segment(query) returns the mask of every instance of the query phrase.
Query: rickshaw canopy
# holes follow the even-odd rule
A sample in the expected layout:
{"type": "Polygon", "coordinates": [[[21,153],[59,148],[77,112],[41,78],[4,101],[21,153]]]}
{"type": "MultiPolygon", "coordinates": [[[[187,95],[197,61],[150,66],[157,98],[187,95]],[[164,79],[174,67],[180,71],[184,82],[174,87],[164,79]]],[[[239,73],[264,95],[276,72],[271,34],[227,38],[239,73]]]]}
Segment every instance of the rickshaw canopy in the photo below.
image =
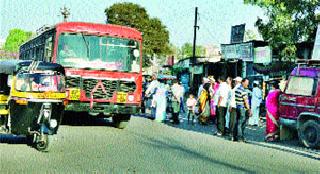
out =
{"type": "Polygon", "coordinates": [[[18,72],[19,71],[28,71],[33,70],[33,71],[37,70],[42,71],[55,71],[61,73],[61,74],[65,74],[65,70],[64,70],[63,66],[60,65],[55,63],[51,63],[40,61],[30,61],[11,59],[13,60],[10,60],[0,61],[0,73],[5,74],[13,74],[18,72]]]}
{"type": "Polygon", "coordinates": [[[13,59],[11,60],[0,61],[0,73],[5,74],[12,74],[16,72],[17,72],[17,65],[21,62],[23,61],[20,60],[13,59]]]}

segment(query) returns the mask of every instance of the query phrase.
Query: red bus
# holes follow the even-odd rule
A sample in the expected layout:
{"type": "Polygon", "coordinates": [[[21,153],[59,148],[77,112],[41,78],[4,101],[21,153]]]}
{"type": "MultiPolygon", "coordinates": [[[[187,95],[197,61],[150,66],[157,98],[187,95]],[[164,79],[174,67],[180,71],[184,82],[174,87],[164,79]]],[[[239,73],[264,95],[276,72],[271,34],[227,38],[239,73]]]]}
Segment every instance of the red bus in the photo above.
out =
{"type": "Polygon", "coordinates": [[[139,112],[141,103],[142,81],[142,36],[140,32],[132,28],[122,26],[107,24],[98,24],[79,22],[64,22],[51,27],[46,28],[34,38],[21,45],[19,58],[26,60],[35,59],[50,62],[58,63],[64,66],[66,71],[66,84],[68,96],[68,103],[66,111],[87,112],[91,115],[97,115],[107,117],[112,117],[116,126],[123,129],[130,119],[130,115],[139,112]]]}

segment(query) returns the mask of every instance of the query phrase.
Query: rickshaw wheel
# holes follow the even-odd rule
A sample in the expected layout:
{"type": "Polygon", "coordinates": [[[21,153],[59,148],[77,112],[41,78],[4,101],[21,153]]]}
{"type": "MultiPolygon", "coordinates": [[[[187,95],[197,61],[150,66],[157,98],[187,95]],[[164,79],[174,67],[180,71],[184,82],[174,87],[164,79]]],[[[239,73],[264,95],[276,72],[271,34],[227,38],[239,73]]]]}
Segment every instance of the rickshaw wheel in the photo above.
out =
{"type": "Polygon", "coordinates": [[[48,134],[41,134],[43,135],[38,135],[37,140],[35,143],[35,146],[37,150],[44,152],[48,152],[49,150],[49,138],[48,134]]]}

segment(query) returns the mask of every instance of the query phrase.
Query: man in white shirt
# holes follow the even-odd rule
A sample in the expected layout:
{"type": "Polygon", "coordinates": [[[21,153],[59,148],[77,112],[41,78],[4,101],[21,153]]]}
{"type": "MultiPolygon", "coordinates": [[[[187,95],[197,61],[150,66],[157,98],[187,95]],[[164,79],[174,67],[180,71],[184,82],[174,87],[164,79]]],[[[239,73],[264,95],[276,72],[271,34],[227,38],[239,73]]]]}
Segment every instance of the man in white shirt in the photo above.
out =
{"type": "Polygon", "coordinates": [[[174,80],[174,83],[171,88],[172,94],[172,105],[173,111],[172,115],[173,123],[175,124],[179,124],[179,116],[181,109],[181,103],[183,102],[182,100],[184,93],[184,88],[179,84],[177,80],[174,80]]]}
{"type": "Polygon", "coordinates": [[[145,95],[151,99],[151,106],[147,106],[150,107],[151,107],[151,114],[152,118],[155,118],[155,107],[154,102],[155,104],[154,100],[155,100],[153,97],[156,91],[160,84],[160,83],[157,79],[157,75],[155,74],[154,73],[152,77],[152,81],[149,85],[145,93],[145,95]]]}
{"type": "Polygon", "coordinates": [[[229,95],[229,91],[231,90],[230,86],[226,83],[226,79],[225,76],[220,76],[219,79],[220,84],[218,89],[217,92],[217,99],[218,97],[217,108],[218,113],[217,116],[217,135],[220,136],[224,136],[225,134],[225,124],[226,120],[225,119],[227,108],[228,99],[229,95]]]}
{"type": "Polygon", "coordinates": [[[262,101],[262,92],[259,86],[258,82],[254,82],[253,87],[254,87],[252,91],[251,107],[252,113],[252,117],[249,118],[248,124],[251,126],[257,126],[259,123],[260,105],[262,101]]]}

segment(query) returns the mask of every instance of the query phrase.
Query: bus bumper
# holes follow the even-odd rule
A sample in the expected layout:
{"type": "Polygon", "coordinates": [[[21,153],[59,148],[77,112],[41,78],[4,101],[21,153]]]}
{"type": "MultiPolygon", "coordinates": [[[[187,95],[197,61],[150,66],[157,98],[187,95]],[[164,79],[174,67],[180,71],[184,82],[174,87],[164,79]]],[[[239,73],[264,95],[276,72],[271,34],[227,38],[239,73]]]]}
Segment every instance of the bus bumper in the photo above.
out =
{"type": "Polygon", "coordinates": [[[90,108],[90,103],[86,102],[73,102],[69,101],[69,102],[65,109],[67,111],[84,112],[88,112],[92,115],[96,115],[100,113],[103,113],[104,115],[121,114],[135,114],[139,112],[140,111],[140,107],[136,105],[128,104],[122,104],[102,103],[98,103],[94,102],[92,108],[90,108]]]}

